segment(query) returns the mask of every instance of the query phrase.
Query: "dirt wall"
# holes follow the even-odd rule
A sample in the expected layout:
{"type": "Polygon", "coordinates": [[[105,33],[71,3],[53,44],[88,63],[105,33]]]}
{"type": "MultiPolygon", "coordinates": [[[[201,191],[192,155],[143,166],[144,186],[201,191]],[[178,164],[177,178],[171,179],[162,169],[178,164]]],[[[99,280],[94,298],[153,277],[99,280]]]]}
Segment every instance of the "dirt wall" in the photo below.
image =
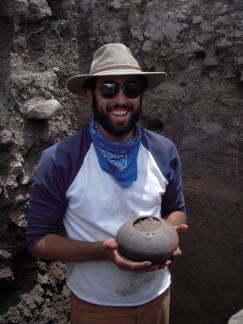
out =
{"type": "Polygon", "coordinates": [[[25,240],[26,218],[32,178],[42,150],[63,138],[77,132],[88,123],[91,115],[88,103],[67,92],[65,85],[68,78],[74,74],[88,72],[92,55],[99,46],[109,42],[122,42],[129,46],[145,70],[167,72],[168,78],[161,86],[145,95],[143,102],[142,125],[172,139],[178,148],[182,160],[184,184],[190,231],[180,239],[184,255],[171,266],[173,278],[172,291],[171,324],[226,324],[230,316],[242,308],[243,292],[242,270],[243,226],[243,135],[242,127],[243,115],[243,4],[241,0],[228,1],[178,0],[136,0],[132,1],[120,0],[107,1],[101,0],[13,0],[0,4],[0,155],[0,222],[0,323],[67,323],[69,314],[68,297],[69,292],[65,285],[65,265],[37,260],[26,251],[25,240]]]}

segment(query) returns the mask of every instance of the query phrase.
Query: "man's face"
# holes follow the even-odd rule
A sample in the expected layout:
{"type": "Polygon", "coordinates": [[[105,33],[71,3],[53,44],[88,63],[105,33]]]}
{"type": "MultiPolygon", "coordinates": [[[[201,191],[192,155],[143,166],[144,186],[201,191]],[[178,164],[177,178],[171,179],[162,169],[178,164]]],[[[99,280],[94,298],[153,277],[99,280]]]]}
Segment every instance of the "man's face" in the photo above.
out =
{"type": "Polygon", "coordinates": [[[113,81],[118,83],[120,87],[124,86],[126,84],[130,85],[130,82],[140,83],[139,82],[138,78],[134,76],[119,76],[115,77],[103,77],[97,78],[95,85],[95,89],[89,90],[88,95],[92,101],[92,107],[94,114],[94,116],[100,127],[103,134],[107,139],[117,141],[123,141],[129,139],[133,135],[133,131],[135,126],[138,121],[140,115],[141,109],[141,94],[140,94],[134,98],[130,98],[124,94],[123,90],[120,88],[117,94],[112,98],[105,98],[100,94],[100,89],[104,83],[108,82],[112,84],[113,81]]]}

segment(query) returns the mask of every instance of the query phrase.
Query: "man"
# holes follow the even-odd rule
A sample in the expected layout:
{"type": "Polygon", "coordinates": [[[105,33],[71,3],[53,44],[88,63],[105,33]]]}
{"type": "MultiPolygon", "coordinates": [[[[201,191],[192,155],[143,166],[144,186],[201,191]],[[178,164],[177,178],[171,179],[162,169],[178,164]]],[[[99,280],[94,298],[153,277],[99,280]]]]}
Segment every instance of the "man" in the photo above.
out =
{"type": "MultiPolygon", "coordinates": [[[[67,81],[67,88],[72,92],[79,95],[87,95],[93,109],[94,117],[89,126],[77,134],[66,139],[44,151],[35,176],[29,210],[27,236],[29,249],[36,257],[52,260],[59,260],[67,263],[67,284],[71,291],[71,323],[98,324],[96,323],[117,324],[123,323],[169,324],[169,297],[170,275],[167,265],[173,261],[168,259],[164,264],[152,264],[148,261],[134,262],[123,257],[118,250],[118,245],[115,239],[117,231],[125,221],[145,215],[162,216],[176,228],[179,233],[187,230],[184,198],[183,197],[180,160],[172,142],[168,139],[137,126],[140,113],[143,92],[158,86],[166,77],[165,72],[143,72],[129,49],[124,44],[107,44],[98,49],[94,56],[89,74],[75,76],[67,81]],[[57,229],[63,221],[68,237],[58,234],[57,229]]],[[[178,246],[173,256],[182,254],[178,246]]]]}

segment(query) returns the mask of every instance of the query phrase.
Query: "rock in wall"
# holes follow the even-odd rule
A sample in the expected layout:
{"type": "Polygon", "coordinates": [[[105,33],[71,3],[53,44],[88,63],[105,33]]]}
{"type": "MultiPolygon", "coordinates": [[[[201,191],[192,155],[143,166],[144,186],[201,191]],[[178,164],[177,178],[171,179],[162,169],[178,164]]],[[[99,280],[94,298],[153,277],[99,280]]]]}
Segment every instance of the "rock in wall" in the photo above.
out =
{"type": "Polygon", "coordinates": [[[34,259],[26,250],[25,241],[26,218],[32,177],[42,150],[61,139],[78,131],[88,123],[91,115],[88,102],[68,93],[64,85],[69,77],[79,72],[88,73],[92,55],[99,46],[109,42],[122,42],[129,46],[145,70],[168,72],[167,80],[160,87],[144,95],[142,125],[172,139],[178,148],[182,160],[184,185],[190,229],[181,239],[183,256],[172,264],[172,291],[171,324],[204,324],[227,323],[230,316],[242,307],[243,290],[242,273],[242,239],[243,187],[242,175],[243,137],[242,131],[243,111],[243,56],[242,52],[243,20],[243,3],[239,0],[230,1],[222,0],[211,2],[201,0],[136,0],[132,1],[120,0],[107,1],[99,0],[14,0],[0,4],[0,114],[0,150],[1,154],[0,183],[1,208],[0,247],[0,323],[67,323],[69,314],[68,290],[65,286],[65,264],[34,259]]]}

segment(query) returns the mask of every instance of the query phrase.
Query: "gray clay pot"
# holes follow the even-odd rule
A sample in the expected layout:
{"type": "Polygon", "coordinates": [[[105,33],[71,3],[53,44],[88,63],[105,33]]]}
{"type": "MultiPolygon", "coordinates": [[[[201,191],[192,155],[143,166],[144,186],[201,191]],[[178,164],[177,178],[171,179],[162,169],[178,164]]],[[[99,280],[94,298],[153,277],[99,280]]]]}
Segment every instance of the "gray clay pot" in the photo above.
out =
{"type": "Polygon", "coordinates": [[[125,257],[130,260],[137,261],[150,261],[154,264],[161,264],[167,259],[171,258],[179,243],[179,237],[177,232],[170,223],[161,218],[150,216],[143,216],[145,217],[140,217],[135,220],[131,220],[123,224],[118,231],[116,238],[119,252],[125,257]]]}

